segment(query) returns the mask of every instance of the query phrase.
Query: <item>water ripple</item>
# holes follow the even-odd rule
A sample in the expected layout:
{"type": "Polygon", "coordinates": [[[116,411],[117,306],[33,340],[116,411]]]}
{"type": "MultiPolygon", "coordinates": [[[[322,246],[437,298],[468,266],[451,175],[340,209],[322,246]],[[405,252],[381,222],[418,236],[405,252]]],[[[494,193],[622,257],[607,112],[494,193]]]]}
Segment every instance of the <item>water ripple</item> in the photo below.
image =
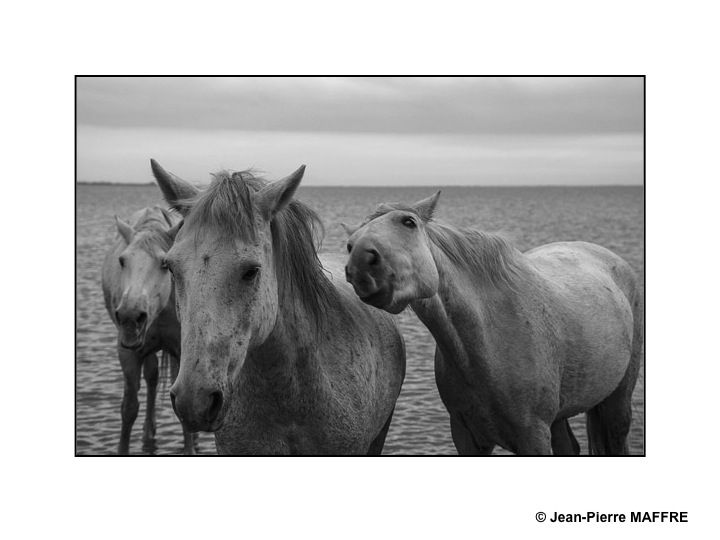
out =
{"type": "MultiPolygon", "coordinates": [[[[154,186],[101,186],[79,185],[77,192],[77,224],[76,449],[78,454],[115,454],[120,432],[120,411],[123,383],[115,348],[116,332],[105,311],[100,283],[100,270],[105,252],[115,236],[113,214],[127,218],[139,207],[162,203],[154,186]]],[[[644,271],[643,195],[641,188],[540,188],[444,187],[437,218],[459,226],[473,226],[492,231],[504,231],[522,250],[552,241],[580,239],[604,245],[628,260],[642,278],[644,271]]],[[[435,387],[433,360],[435,346],[432,337],[413,313],[405,312],[397,316],[407,344],[407,373],[384,449],[384,454],[456,455],[450,434],[449,418],[435,387]]],[[[299,197],[319,213],[327,227],[323,250],[344,251],[346,237],[338,223],[358,224],[380,201],[416,201],[434,192],[433,188],[323,188],[301,187],[299,197]]],[[[156,418],[158,455],[182,453],[182,431],[171,408],[167,388],[158,392],[156,418]]],[[[629,439],[632,454],[644,452],[644,384],[643,369],[633,396],[633,422],[629,439]]],[[[141,405],[131,440],[130,453],[143,454],[141,437],[144,414],[145,389],[143,384],[139,397],[141,405]]],[[[570,422],[583,451],[588,452],[583,415],[570,422]]],[[[199,438],[200,453],[216,453],[212,435],[202,433],[199,438]]],[[[497,449],[496,454],[508,454],[497,449]]]]}

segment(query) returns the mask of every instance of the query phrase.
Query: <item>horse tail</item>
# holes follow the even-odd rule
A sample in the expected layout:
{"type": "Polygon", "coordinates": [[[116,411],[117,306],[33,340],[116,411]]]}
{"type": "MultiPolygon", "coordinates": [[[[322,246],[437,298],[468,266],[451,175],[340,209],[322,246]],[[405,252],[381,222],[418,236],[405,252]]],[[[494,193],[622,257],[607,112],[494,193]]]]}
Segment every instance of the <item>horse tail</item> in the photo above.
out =
{"type": "Polygon", "coordinates": [[[606,455],[629,454],[627,438],[632,420],[632,395],[636,385],[642,361],[644,320],[644,302],[636,280],[633,273],[632,287],[624,292],[631,306],[633,323],[630,360],[624,376],[617,388],[605,399],[587,412],[586,419],[590,455],[606,455]]]}

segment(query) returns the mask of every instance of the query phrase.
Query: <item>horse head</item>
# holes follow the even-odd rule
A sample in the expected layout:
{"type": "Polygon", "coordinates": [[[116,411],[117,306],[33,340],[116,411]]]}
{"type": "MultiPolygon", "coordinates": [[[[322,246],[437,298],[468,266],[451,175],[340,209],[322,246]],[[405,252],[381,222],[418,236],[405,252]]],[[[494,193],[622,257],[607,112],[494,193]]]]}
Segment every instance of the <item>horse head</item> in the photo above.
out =
{"type": "Polygon", "coordinates": [[[143,346],[147,332],[159,315],[171,303],[173,291],[171,277],[164,263],[164,257],[172,242],[171,231],[175,219],[163,209],[157,207],[150,209],[146,209],[134,227],[116,216],[117,229],[126,245],[117,258],[121,283],[121,296],[115,305],[115,320],[119,329],[121,346],[131,349],[137,349],[143,346]]]}
{"type": "Polygon", "coordinates": [[[279,301],[277,272],[273,241],[273,222],[277,214],[288,205],[304,174],[304,166],[282,180],[271,184],[249,173],[218,173],[209,187],[202,192],[190,184],[169,173],[153,160],[151,164],[156,179],[168,203],[184,215],[184,221],[166,258],[175,283],[177,312],[181,325],[181,362],[179,375],[171,388],[171,397],[176,414],[191,431],[215,431],[222,425],[233,384],[249,351],[263,343],[275,327],[279,301]]]}
{"type": "Polygon", "coordinates": [[[395,314],[401,312],[411,301],[432,296],[438,291],[439,276],[431,250],[426,227],[431,218],[440,194],[439,190],[432,196],[412,205],[390,204],[381,204],[373,215],[354,231],[346,227],[349,236],[347,250],[350,256],[346,268],[346,280],[351,283],[356,293],[365,303],[395,314]]]}

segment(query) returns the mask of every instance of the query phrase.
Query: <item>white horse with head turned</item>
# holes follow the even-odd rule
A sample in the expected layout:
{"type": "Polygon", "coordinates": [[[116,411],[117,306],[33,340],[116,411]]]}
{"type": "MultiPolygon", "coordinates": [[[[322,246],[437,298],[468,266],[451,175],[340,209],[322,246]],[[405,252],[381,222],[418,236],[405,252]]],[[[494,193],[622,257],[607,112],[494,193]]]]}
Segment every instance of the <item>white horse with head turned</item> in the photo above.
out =
{"type": "Polygon", "coordinates": [[[605,248],[585,242],[553,243],[522,253],[499,236],[469,229],[457,229],[432,220],[439,193],[415,204],[382,204],[349,238],[346,277],[362,301],[391,313],[399,313],[409,304],[436,339],[435,374],[440,395],[450,415],[453,440],[460,454],[490,454],[495,444],[518,454],[577,454],[580,450],[566,419],[585,411],[591,454],[627,454],[626,438],[631,424],[631,398],[641,362],[643,309],[637,278],[627,262],[605,248]]]}

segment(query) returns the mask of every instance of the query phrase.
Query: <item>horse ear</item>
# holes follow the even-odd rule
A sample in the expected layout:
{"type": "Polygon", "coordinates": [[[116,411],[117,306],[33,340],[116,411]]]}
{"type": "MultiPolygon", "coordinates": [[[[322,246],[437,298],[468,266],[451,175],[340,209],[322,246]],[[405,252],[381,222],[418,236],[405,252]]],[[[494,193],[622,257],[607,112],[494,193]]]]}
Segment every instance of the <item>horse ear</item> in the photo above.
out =
{"type": "Polygon", "coordinates": [[[115,218],[116,224],[118,231],[128,246],[132,241],[134,235],[134,231],[132,227],[127,223],[121,219],[116,215],[115,218]]]}
{"type": "Polygon", "coordinates": [[[160,209],[163,216],[168,226],[172,228],[174,224],[172,218],[170,214],[166,209],[161,207],[160,209]]]}
{"type": "Polygon", "coordinates": [[[174,243],[174,241],[176,236],[179,231],[183,225],[184,221],[185,220],[181,220],[167,231],[167,234],[174,243]]]}
{"type": "Polygon", "coordinates": [[[183,215],[187,215],[191,207],[189,201],[195,197],[199,192],[198,188],[183,180],[173,174],[166,171],[153,159],[151,159],[151,166],[153,174],[168,204],[183,215]]]}
{"type": "Polygon", "coordinates": [[[435,194],[412,205],[413,208],[421,219],[425,221],[432,219],[434,211],[441,193],[439,189],[435,194]]]}
{"type": "Polygon", "coordinates": [[[290,202],[303,177],[306,166],[303,165],[291,174],[283,179],[266,186],[255,194],[255,200],[257,205],[267,220],[270,220],[290,202]]]}
{"type": "Polygon", "coordinates": [[[339,223],[347,235],[349,237],[353,235],[355,231],[354,229],[353,229],[343,222],[339,223]]]}

